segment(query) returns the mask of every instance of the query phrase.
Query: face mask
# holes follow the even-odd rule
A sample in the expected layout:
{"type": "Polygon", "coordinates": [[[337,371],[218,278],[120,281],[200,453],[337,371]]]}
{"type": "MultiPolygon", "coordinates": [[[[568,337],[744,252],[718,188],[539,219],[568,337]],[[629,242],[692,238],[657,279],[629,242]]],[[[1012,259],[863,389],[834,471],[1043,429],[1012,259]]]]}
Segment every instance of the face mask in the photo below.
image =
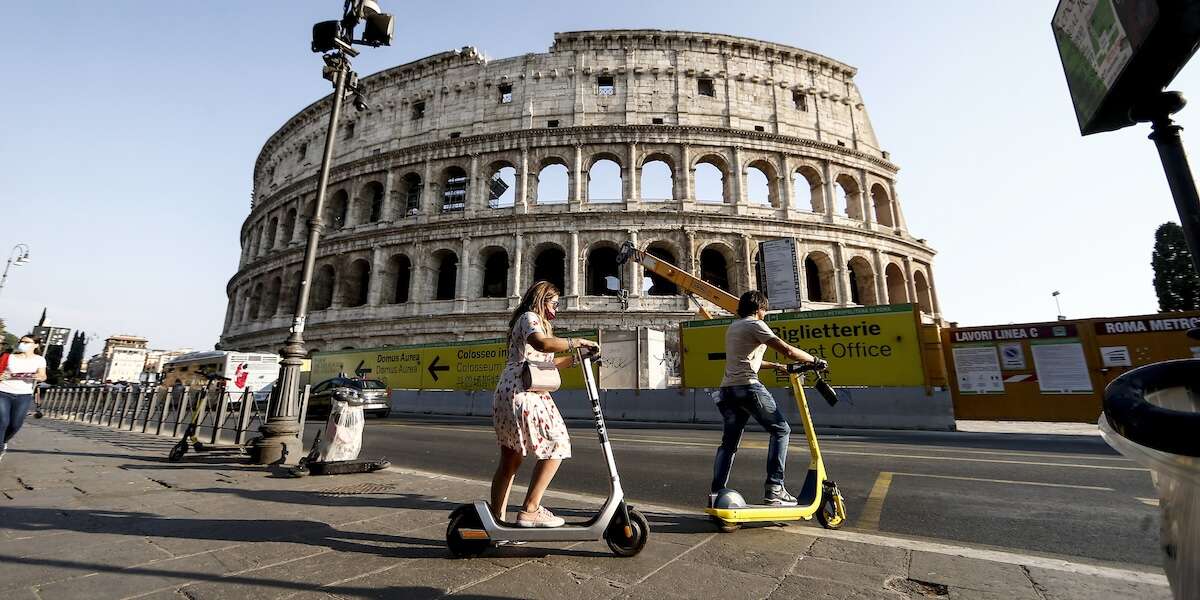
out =
{"type": "Polygon", "coordinates": [[[32,352],[34,348],[34,344],[30,343],[19,343],[17,347],[17,353],[27,353],[32,352]]]}

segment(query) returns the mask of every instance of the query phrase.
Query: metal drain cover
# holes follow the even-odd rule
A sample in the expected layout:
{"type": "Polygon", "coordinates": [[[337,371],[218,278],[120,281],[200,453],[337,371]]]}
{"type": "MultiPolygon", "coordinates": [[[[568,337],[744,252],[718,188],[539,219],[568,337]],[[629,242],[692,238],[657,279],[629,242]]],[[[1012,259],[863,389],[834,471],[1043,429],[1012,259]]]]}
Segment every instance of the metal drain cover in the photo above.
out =
{"type": "Polygon", "coordinates": [[[333,496],[356,495],[370,494],[392,492],[397,486],[393,484],[373,483],[364,483],[355,485],[346,486],[317,491],[317,494],[325,496],[333,496]]]}

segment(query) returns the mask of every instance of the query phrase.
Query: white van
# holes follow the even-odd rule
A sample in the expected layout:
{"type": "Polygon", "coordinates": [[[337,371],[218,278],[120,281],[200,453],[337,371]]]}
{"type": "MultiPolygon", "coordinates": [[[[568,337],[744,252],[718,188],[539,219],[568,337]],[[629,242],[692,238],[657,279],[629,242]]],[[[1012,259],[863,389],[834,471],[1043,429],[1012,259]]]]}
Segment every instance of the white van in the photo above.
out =
{"type": "Polygon", "coordinates": [[[227,377],[226,391],[236,398],[244,391],[254,392],[274,382],[278,378],[280,357],[276,354],[221,351],[208,351],[184,354],[166,363],[163,368],[163,377],[161,385],[174,386],[177,382],[185,386],[193,386],[204,385],[206,372],[227,377]]]}

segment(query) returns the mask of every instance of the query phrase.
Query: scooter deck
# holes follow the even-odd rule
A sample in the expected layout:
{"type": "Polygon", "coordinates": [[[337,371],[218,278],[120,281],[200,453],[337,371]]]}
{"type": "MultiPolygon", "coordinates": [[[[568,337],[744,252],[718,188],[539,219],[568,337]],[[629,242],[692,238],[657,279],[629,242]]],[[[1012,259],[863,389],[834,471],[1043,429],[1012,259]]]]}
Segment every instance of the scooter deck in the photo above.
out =
{"type": "Polygon", "coordinates": [[[768,505],[749,505],[744,507],[724,509],[716,508],[705,508],[705,513],[730,523],[778,521],[811,520],[820,506],[795,506],[787,507],[768,505]]]}

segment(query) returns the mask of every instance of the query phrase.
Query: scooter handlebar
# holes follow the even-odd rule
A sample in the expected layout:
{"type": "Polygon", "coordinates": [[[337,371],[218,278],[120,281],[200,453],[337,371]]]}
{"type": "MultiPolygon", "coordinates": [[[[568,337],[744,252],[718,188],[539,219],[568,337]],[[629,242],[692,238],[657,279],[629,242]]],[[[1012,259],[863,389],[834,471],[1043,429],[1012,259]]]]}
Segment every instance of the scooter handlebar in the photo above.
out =
{"type": "Polygon", "coordinates": [[[802,362],[790,363],[786,366],[788,373],[798,373],[815,372],[822,373],[828,371],[828,363],[823,359],[818,358],[813,362],[800,363],[802,362]]]}
{"type": "Polygon", "coordinates": [[[809,372],[815,373],[816,379],[813,386],[822,396],[830,406],[835,406],[839,399],[836,390],[825,381],[824,376],[827,372],[829,367],[828,362],[819,358],[814,361],[809,363],[791,363],[786,366],[789,373],[797,373],[801,374],[809,372]]]}

